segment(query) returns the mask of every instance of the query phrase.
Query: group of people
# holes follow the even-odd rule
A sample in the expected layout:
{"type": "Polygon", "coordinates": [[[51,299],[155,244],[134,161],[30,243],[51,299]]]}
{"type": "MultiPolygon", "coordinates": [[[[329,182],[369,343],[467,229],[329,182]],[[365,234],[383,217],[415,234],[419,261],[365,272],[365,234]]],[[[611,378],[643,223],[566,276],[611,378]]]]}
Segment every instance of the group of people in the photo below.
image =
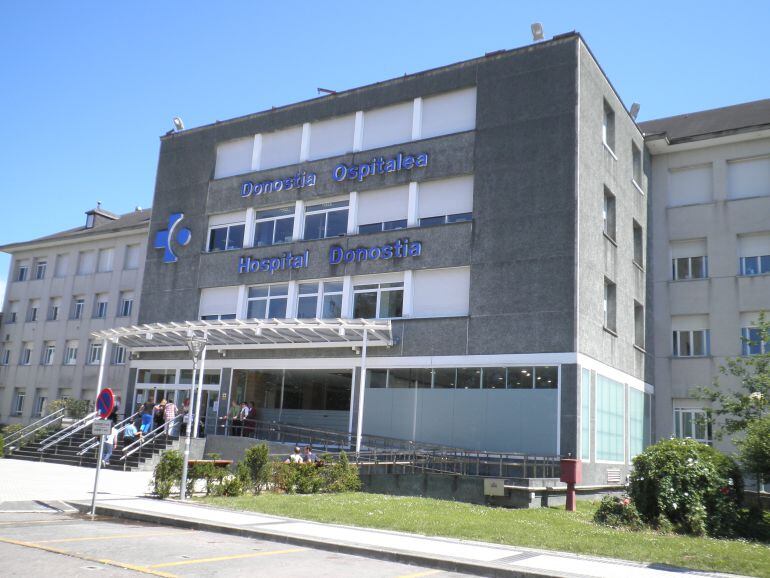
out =
{"type": "MultiPolygon", "coordinates": [[[[175,418],[181,414],[187,417],[189,406],[189,400],[185,400],[182,409],[178,408],[172,400],[162,399],[157,405],[151,397],[143,403],[138,404],[137,409],[141,416],[141,424],[137,432],[139,436],[147,434],[165,425],[167,433],[172,436],[178,435],[179,431],[178,422],[174,422],[175,418]]],[[[183,418],[185,425],[187,420],[183,418]]]]}
{"type": "Polygon", "coordinates": [[[320,464],[321,462],[313,451],[309,444],[302,448],[298,446],[295,446],[293,454],[290,454],[289,457],[284,460],[284,463],[293,463],[316,464],[320,464]]]}
{"type": "Polygon", "coordinates": [[[225,421],[225,429],[229,428],[229,434],[233,436],[254,437],[256,430],[256,426],[258,419],[258,411],[254,402],[248,402],[244,401],[240,402],[233,401],[227,416],[223,416],[221,420],[225,421]]]}

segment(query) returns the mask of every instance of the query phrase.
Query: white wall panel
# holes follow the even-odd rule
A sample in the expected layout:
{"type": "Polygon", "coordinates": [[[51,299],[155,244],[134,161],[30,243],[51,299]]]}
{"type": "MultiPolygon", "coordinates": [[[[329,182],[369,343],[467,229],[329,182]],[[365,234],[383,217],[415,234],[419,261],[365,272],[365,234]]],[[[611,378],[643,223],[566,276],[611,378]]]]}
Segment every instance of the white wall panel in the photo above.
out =
{"type": "Polygon", "coordinates": [[[199,310],[199,316],[209,315],[230,314],[236,313],[238,294],[238,286],[231,286],[227,287],[206,288],[201,290],[199,310]]]}
{"type": "Polygon", "coordinates": [[[418,194],[418,216],[422,218],[445,215],[472,212],[473,206],[473,176],[464,176],[454,178],[423,182],[419,183],[418,194]]]}
{"type": "Polygon", "coordinates": [[[668,206],[678,206],[711,202],[713,195],[712,165],[710,164],[670,170],[668,181],[668,206]]]}
{"type": "Polygon", "coordinates": [[[414,271],[413,278],[413,317],[460,316],[468,315],[469,307],[470,267],[452,268],[414,271]]]}
{"type": "Polygon", "coordinates": [[[251,171],[253,145],[254,141],[253,137],[248,138],[235,140],[222,143],[218,145],[215,172],[215,178],[222,178],[244,173],[251,171]]]}
{"type": "Polygon", "coordinates": [[[407,219],[409,188],[408,184],[401,186],[375,190],[358,193],[357,224],[362,225],[397,220],[407,219]]]}
{"type": "Polygon", "coordinates": [[[672,330],[676,331],[709,329],[709,314],[704,314],[702,315],[690,315],[672,316],[671,318],[672,330]]]}
{"type": "Polygon", "coordinates": [[[261,153],[260,170],[265,170],[270,168],[284,166],[298,163],[300,160],[300,155],[302,139],[302,125],[274,132],[262,134],[262,146],[261,153]]]}
{"type": "Polygon", "coordinates": [[[363,150],[370,149],[411,141],[412,123],[413,101],[408,102],[364,112],[363,125],[363,150]]]}
{"type": "Polygon", "coordinates": [[[309,159],[314,160],[343,154],[353,150],[355,123],[355,114],[334,118],[328,120],[312,123],[310,130],[310,138],[309,159]]]}
{"type": "Polygon", "coordinates": [[[209,216],[209,227],[228,224],[239,223],[244,223],[246,219],[246,210],[236,212],[213,215],[209,216]]]}
{"type": "Polygon", "coordinates": [[[476,87],[442,94],[422,99],[422,124],[421,137],[426,138],[474,129],[476,118],[476,87]]]}
{"type": "Polygon", "coordinates": [[[770,157],[746,159],[728,161],[727,166],[728,194],[729,198],[738,198],[770,195],[770,157]]]}

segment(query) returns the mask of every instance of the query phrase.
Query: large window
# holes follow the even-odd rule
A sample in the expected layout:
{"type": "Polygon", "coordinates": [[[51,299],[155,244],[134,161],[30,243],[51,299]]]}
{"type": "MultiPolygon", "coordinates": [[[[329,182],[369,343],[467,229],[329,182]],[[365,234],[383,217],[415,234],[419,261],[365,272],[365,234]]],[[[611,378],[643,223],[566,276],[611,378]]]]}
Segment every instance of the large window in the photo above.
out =
{"type": "Polygon", "coordinates": [[[118,316],[125,317],[130,317],[132,313],[134,300],[134,295],[132,291],[125,291],[120,294],[119,309],[118,316]]]}
{"type": "Polygon", "coordinates": [[[605,235],[614,241],[616,240],[616,199],[614,194],[606,187],[604,189],[603,214],[603,231],[605,235]]]}
{"type": "Polygon", "coordinates": [[[55,356],[55,342],[51,341],[47,341],[44,345],[42,360],[42,365],[53,365],[55,356]]]}
{"type": "Polygon", "coordinates": [[[635,184],[641,189],[642,185],[642,154],[640,149],[633,141],[631,145],[632,149],[632,163],[633,175],[632,177],[635,184]]]}
{"type": "Polygon", "coordinates": [[[33,345],[32,342],[25,342],[22,344],[22,348],[20,362],[21,365],[30,365],[31,363],[33,345]]]}
{"type": "Polygon", "coordinates": [[[645,265],[644,258],[644,234],[642,226],[635,220],[633,222],[633,247],[634,253],[633,260],[640,268],[644,269],[645,265]]]}
{"type": "Polygon", "coordinates": [[[400,186],[363,192],[358,194],[357,209],[357,218],[358,232],[361,234],[400,229],[406,228],[407,222],[409,191],[409,185],[400,186]]]}
{"type": "Polygon", "coordinates": [[[37,260],[35,264],[35,279],[38,280],[44,279],[45,277],[47,266],[47,260],[37,260]]]}
{"type": "Polygon", "coordinates": [[[770,273],[770,233],[760,233],[762,234],[741,235],[738,237],[739,251],[739,261],[740,275],[757,275],[770,273]]]}
{"type": "Polygon", "coordinates": [[[371,369],[367,371],[367,386],[373,388],[380,388],[471,389],[556,389],[558,385],[558,366],[529,366],[527,367],[486,367],[438,368],[407,368],[371,369]]]}
{"type": "Polygon", "coordinates": [[[616,284],[605,278],[604,287],[603,309],[604,327],[612,332],[616,332],[616,284]]]}
{"type": "Polygon", "coordinates": [[[98,272],[111,272],[113,269],[114,252],[113,248],[104,248],[98,250],[97,269],[98,272]]]}
{"type": "Polygon", "coordinates": [[[29,273],[29,265],[27,261],[19,261],[17,265],[16,273],[15,278],[16,281],[26,281],[28,277],[29,273]]]}
{"type": "Polygon", "coordinates": [[[348,200],[306,206],[305,212],[304,233],[304,239],[307,240],[319,239],[345,235],[347,232],[348,214],[349,204],[348,200]]]}
{"type": "Polygon", "coordinates": [[[353,312],[353,318],[397,318],[402,317],[404,282],[385,282],[383,283],[375,283],[354,285],[353,312]]]}
{"type": "Polygon", "coordinates": [[[688,408],[674,407],[674,433],[677,438],[690,438],[703,443],[711,444],[712,440],[712,427],[710,422],[708,421],[706,411],[700,408],[688,408]]]}
{"type": "Polygon", "coordinates": [[[19,388],[15,388],[14,392],[14,396],[12,409],[11,413],[15,416],[19,416],[22,415],[26,395],[25,391],[19,388]]]}
{"type": "Polygon", "coordinates": [[[770,343],[767,339],[763,340],[763,336],[759,327],[744,327],[741,329],[742,345],[742,355],[757,355],[770,352],[770,343]]]}
{"type": "Polygon", "coordinates": [[[424,227],[472,220],[473,202],[473,189],[474,183],[473,176],[463,176],[454,178],[423,182],[419,184],[418,193],[418,217],[420,226],[424,227]]]}
{"type": "Polygon", "coordinates": [[[710,351],[710,331],[707,328],[698,330],[673,330],[673,355],[676,357],[689,357],[708,356],[710,351]]]}
{"type": "Polygon", "coordinates": [[[9,343],[5,343],[0,351],[0,365],[6,366],[9,364],[10,360],[11,351],[9,343]]]}
{"type": "Polygon", "coordinates": [[[82,319],[85,305],[85,298],[77,296],[73,298],[72,304],[71,319],[82,319]]]}
{"type": "Polygon", "coordinates": [[[770,273],[770,255],[756,255],[758,256],[742,257],[740,259],[740,274],[746,276],[770,273]]]}
{"type": "Polygon", "coordinates": [[[30,300],[28,307],[26,321],[30,322],[34,322],[38,320],[38,317],[40,305],[40,301],[36,299],[34,300],[30,300]]]}
{"type": "Polygon", "coordinates": [[[68,341],[65,345],[65,355],[63,361],[63,365],[75,365],[77,360],[78,350],[79,345],[77,341],[68,341]]]}
{"type": "Polygon", "coordinates": [[[624,384],[615,381],[598,374],[596,380],[596,459],[600,461],[624,462],[624,435],[625,413],[624,384]]]}
{"type": "Polygon", "coordinates": [[[58,320],[60,315],[62,302],[61,298],[51,298],[49,301],[48,316],[48,320],[53,321],[58,320]]]}
{"type": "Polygon", "coordinates": [[[245,227],[244,223],[237,223],[211,227],[209,231],[209,236],[208,251],[212,252],[217,251],[222,251],[242,248],[243,244],[245,227]]]}
{"type": "Polygon", "coordinates": [[[89,343],[89,347],[87,361],[88,365],[95,365],[100,363],[103,351],[103,345],[101,341],[89,343]]]}
{"type": "Polygon", "coordinates": [[[172,369],[139,369],[137,376],[137,383],[146,384],[171,384],[175,383],[176,375],[176,371],[172,369]]]}
{"type": "Polygon", "coordinates": [[[125,252],[124,269],[129,270],[139,269],[140,253],[140,245],[138,244],[126,245],[125,252]]]}
{"type": "Polygon", "coordinates": [[[645,317],[644,306],[634,300],[634,318],[635,332],[634,345],[640,348],[644,349],[645,345],[645,317]]]}
{"type": "Polygon", "coordinates": [[[276,285],[250,287],[248,290],[247,307],[247,319],[255,319],[286,318],[288,295],[288,285],[284,284],[276,285]]]}
{"type": "Polygon", "coordinates": [[[97,294],[95,298],[94,310],[93,317],[103,319],[107,317],[108,299],[107,294],[97,294]]]}
{"type": "Polygon", "coordinates": [[[629,388],[629,399],[628,403],[629,407],[629,414],[628,418],[629,426],[629,461],[637,455],[641,453],[648,442],[648,434],[649,430],[648,423],[649,411],[646,396],[644,392],[633,388],[629,388]]]}
{"type": "Polygon", "coordinates": [[[683,280],[708,278],[708,265],[707,256],[699,256],[697,257],[682,257],[672,259],[672,276],[673,280],[683,280]]]}
{"type": "Polygon", "coordinates": [[[602,134],[602,139],[604,144],[613,152],[615,148],[615,115],[614,111],[606,99],[603,103],[602,134]]]}
{"type": "Polygon", "coordinates": [[[581,371],[581,411],[580,415],[581,433],[581,460],[590,461],[590,454],[591,442],[590,438],[591,426],[591,374],[590,370],[583,368],[581,371]]]}
{"type": "Polygon", "coordinates": [[[294,206],[290,206],[271,210],[259,211],[256,214],[255,232],[253,245],[258,247],[291,242],[293,234],[294,220],[294,215],[295,211],[294,206]]]}
{"type": "Polygon", "coordinates": [[[305,318],[335,319],[342,317],[343,285],[342,281],[325,281],[323,282],[300,283],[298,287],[297,318],[305,318]]]}
{"type": "Polygon", "coordinates": [[[111,359],[110,361],[111,365],[125,365],[126,359],[126,349],[124,346],[113,344],[111,348],[111,359]]]}

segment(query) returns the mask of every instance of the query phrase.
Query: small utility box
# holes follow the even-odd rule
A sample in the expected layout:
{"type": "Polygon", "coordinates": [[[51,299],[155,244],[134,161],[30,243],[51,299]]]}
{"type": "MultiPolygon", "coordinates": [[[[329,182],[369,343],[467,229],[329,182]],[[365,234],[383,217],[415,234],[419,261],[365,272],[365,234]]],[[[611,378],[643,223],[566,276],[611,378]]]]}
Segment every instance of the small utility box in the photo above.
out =
{"type": "Polygon", "coordinates": [[[560,462],[561,472],[560,480],[567,484],[566,503],[566,510],[571,511],[576,511],[576,506],[575,501],[576,497],[575,484],[582,482],[582,464],[579,460],[569,457],[566,458],[562,458],[560,462]]]}
{"type": "Polygon", "coordinates": [[[484,494],[487,496],[497,496],[501,497],[505,495],[505,488],[504,479],[496,479],[484,478],[484,494]]]}

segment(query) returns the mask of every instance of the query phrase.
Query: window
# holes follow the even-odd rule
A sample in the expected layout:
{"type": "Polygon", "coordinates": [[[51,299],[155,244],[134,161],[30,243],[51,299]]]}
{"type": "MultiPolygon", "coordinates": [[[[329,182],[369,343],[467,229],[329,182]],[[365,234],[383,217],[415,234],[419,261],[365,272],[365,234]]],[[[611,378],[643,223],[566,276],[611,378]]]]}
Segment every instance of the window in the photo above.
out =
{"type": "Polygon", "coordinates": [[[413,314],[416,317],[437,317],[460,316],[468,315],[469,309],[470,267],[457,267],[456,268],[430,269],[414,271],[412,279],[413,314]]]}
{"type": "Polygon", "coordinates": [[[95,300],[93,318],[106,318],[107,316],[108,298],[106,294],[97,294],[95,300]]]}
{"type": "Polygon", "coordinates": [[[474,183],[473,176],[463,176],[454,178],[423,182],[418,185],[418,221],[420,226],[424,227],[472,220],[473,202],[473,189],[474,183]]]}
{"type": "Polygon", "coordinates": [[[423,98],[422,105],[422,125],[420,138],[429,138],[441,135],[475,129],[476,113],[476,88],[473,87],[423,98]]]}
{"type": "Polygon", "coordinates": [[[124,346],[113,344],[111,348],[111,357],[110,361],[111,365],[125,365],[126,361],[126,349],[124,346]]]}
{"type": "Polygon", "coordinates": [[[87,364],[92,365],[99,364],[101,360],[103,346],[103,342],[90,342],[89,347],[87,360],[87,364]]]}
{"type": "Polygon", "coordinates": [[[727,163],[727,184],[728,198],[744,198],[770,195],[770,156],[730,160],[727,163]]]}
{"type": "Polygon", "coordinates": [[[634,345],[642,349],[645,349],[645,319],[644,306],[636,301],[634,303],[634,316],[635,336],[634,345]]]}
{"type": "Polygon", "coordinates": [[[380,223],[376,223],[359,226],[359,233],[363,234],[386,231],[402,229],[407,228],[407,222],[406,218],[401,220],[389,221],[380,223]]]}
{"type": "Polygon", "coordinates": [[[47,319],[50,321],[55,321],[59,319],[61,307],[62,299],[57,297],[58,298],[51,298],[49,301],[48,315],[47,319]]]}
{"type": "Polygon", "coordinates": [[[649,429],[648,425],[649,407],[647,396],[644,392],[633,388],[629,388],[628,393],[628,407],[629,413],[628,417],[629,431],[629,460],[640,454],[648,443],[649,429]]]}
{"type": "Polygon", "coordinates": [[[310,128],[309,159],[313,160],[340,155],[353,150],[354,138],[355,114],[338,117],[312,123],[310,128]]]}
{"type": "Polygon", "coordinates": [[[212,252],[217,251],[222,251],[234,249],[239,249],[243,247],[245,224],[241,223],[237,224],[231,224],[222,226],[212,227],[209,232],[209,240],[208,251],[212,252]]]}
{"type": "Polygon", "coordinates": [[[281,208],[256,212],[256,218],[254,240],[253,246],[259,247],[291,242],[293,235],[295,206],[290,206],[281,208]]]}
{"type": "Polygon", "coordinates": [[[132,313],[134,300],[134,293],[129,291],[120,293],[119,310],[118,316],[123,317],[130,317],[132,313]]]}
{"type": "Polygon", "coordinates": [[[357,217],[358,232],[362,234],[407,228],[407,222],[409,191],[409,185],[400,186],[363,192],[358,194],[357,217]]]}
{"type": "Polygon", "coordinates": [[[336,319],[342,317],[343,283],[339,281],[322,281],[324,282],[300,283],[298,289],[297,318],[305,318],[336,319]]]}
{"type": "Polygon", "coordinates": [[[63,361],[63,365],[75,365],[77,360],[78,348],[78,341],[68,341],[65,346],[65,355],[63,361]]]}
{"type": "Polygon", "coordinates": [[[32,417],[36,417],[38,418],[42,416],[47,402],[47,396],[45,396],[43,390],[37,390],[37,392],[32,417]]]}
{"type": "Polygon", "coordinates": [[[604,327],[612,332],[616,332],[616,284],[605,278],[604,287],[603,314],[604,312],[604,327]]]}
{"type": "Polygon", "coordinates": [[[706,411],[700,408],[686,408],[674,407],[674,433],[677,438],[690,438],[710,445],[712,441],[712,423],[708,421],[706,411]]]}
{"type": "Polygon", "coordinates": [[[762,256],[740,257],[740,275],[747,276],[758,275],[768,273],[770,273],[770,255],[760,255],[762,256]]]}
{"type": "Polygon", "coordinates": [[[590,461],[591,453],[590,455],[591,442],[590,438],[591,426],[591,374],[590,370],[583,368],[581,371],[581,412],[580,416],[581,428],[581,460],[590,461]]]}
{"type": "Polygon", "coordinates": [[[605,235],[615,242],[616,238],[616,198],[606,186],[604,189],[603,217],[603,231],[605,235]]]}
{"type": "Polygon", "coordinates": [[[82,297],[73,297],[71,319],[82,319],[85,303],[85,299],[82,297]]]}
{"type": "Polygon", "coordinates": [[[624,462],[624,436],[625,414],[624,384],[615,381],[598,374],[596,378],[596,406],[595,431],[596,459],[601,461],[624,462]]]}
{"type": "Polygon", "coordinates": [[[713,170],[712,163],[708,164],[669,169],[668,182],[668,206],[679,206],[707,203],[713,201],[713,170]]]}
{"type": "Polygon", "coordinates": [[[300,156],[302,139],[303,127],[300,125],[268,133],[261,133],[261,152],[259,169],[264,170],[275,167],[286,166],[300,162],[300,156]]]}
{"type": "Polygon", "coordinates": [[[6,324],[16,323],[18,319],[18,312],[19,306],[18,301],[8,301],[8,307],[9,311],[6,319],[5,320],[6,324]]]}
{"type": "Polygon", "coordinates": [[[635,263],[641,268],[644,269],[644,235],[643,230],[640,224],[634,220],[633,223],[633,246],[634,254],[633,258],[635,263]]]}
{"type": "Polygon", "coordinates": [[[402,317],[404,282],[391,282],[389,283],[378,283],[354,285],[353,310],[353,318],[397,318],[402,317]]]}
{"type": "Polygon", "coordinates": [[[755,355],[764,354],[770,352],[770,340],[766,334],[764,341],[761,330],[757,327],[744,327],[741,329],[742,345],[742,355],[755,355]]]}
{"type": "Polygon", "coordinates": [[[12,410],[12,415],[17,416],[23,415],[22,414],[26,395],[23,389],[15,388],[14,392],[14,396],[12,410]]]}
{"type": "Polygon", "coordinates": [[[30,300],[28,307],[26,321],[30,322],[34,322],[38,320],[38,316],[40,304],[40,300],[30,300]]]}
{"type": "Polygon", "coordinates": [[[104,248],[98,250],[97,269],[98,272],[109,272],[113,270],[114,250],[111,248],[104,248]]]}
{"type": "Polygon", "coordinates": [[[699,330],[677,330],[673,331],[673,356],[678,357],[696,357],[709,355],[710,351],[710,331],[707,329],[699,330]]]}
{"type": "Polygon", "coordinates": [[[78,256],[78,260],[77,275],[88,275],[94,272],[96,264],[96,251],[81,251],[78,256]]]}
{"type": "Polygon", "coordinates": [[[672,276],[673,280],[683,280],[708,278],[708,263],[706,255],[696,257],[683,257],[672,259],[672,276]]]}
{"type": "Polygon", "coordinates": [[[29,266],[27,261],[20,261],[17,266],[17,269],[15,279],[17,281],[26,281],[28,277],[29,271],[29,266]]]}
{"type": "Polygon", "coordinates": [[[255,319],[286,318],[288,295],[288,285],[282,284],[280,285],[275,285],[251,287],[248,289],[247,304],[247,319],[255,319]]]}
{"type": "Polygon", "coordinates": [[[615,148],[615,114],[612,108],[606,100],[603,103],[602,139],[604,144],[613,152],[615,148]]]}
{"type": "Polygon", "coordinates": [[[363,120],[363,150],[387,146],[398,143],[411,142],[412,134],[414,100],[390,106],[364,111],[363,120]]]}
{"type": "Polygon", "coordinates": [[[200,316],[201,320],[233,320],[237,318],[235,312],[230,314],[209,314],[200,316]]]}
{"type": "Polygon", "coordinates": [[[31,342],[25,342],[22,344],[22,348],[20,362],[21,365],[30,365],[31,361],[33,345],[31,342]]]}
{"type": "Polygon", "coordinates": [[[633,181],[641,190],[642,186],[642,156],[640,148],[636,144],[632,142],[632,159],[633,181]]]}
{"type": "Polygon", "coordinates": [[[554,389],[558,387],[558,366],[547,367],[506,367],[436,368],[432,369],[424,368],[372,369],[367,371],[367,386],[371,388],[385,388],[404,389],[408,388],[459,389],[531,389],[535,387],[541,389],[554,389]],[[535,374],[539,377],[538,385],[533,385],[536,381],[535,374]]]}
{"type": "Polygon", "coordinates": [[[345,235],[347,233],[348,211],[349,200],[332,202],[314,205],[306,207],[305,213],[304,230],[304,240],[312,240],[345,235]]]}
{"type": "Polygon", "coordinates": [[[127,245],[125,251],[124,270],[133,270],[139,268],[140,254],[140,244],[133,244],[131,245],[127,245]]]}
{"type": "Polygon", "coordinates": [[[216,165],[214,178],[218,179],[243,173],[248,172],[252,170],[252,160],[255,137],[249,137],[220,143],[217,147],[216,158],[216,165]]]}
{"type": "Polygon", "coordinates": [[[37,260],[35,266],[35,280],[41,280],[45,278],[45,276],[47,265],[47,260],[37,260]]]}
{"type": "Polygon", "coordinates": [[[55,263],[54,276],[57,278],[65,277],[67,275],[68,267],[68,254],[59,254],[56,256],[55,263]]]}
{"type": "Polygon", "coordinates": [[[9,344],[6,343],[0,353],[0,365],[7,366],[10,361],[10,356],[11,352],[9,344]]]}
{"type": "Polygon", "coordinates": [[[44,347],[42,359],[42,365],[53,365],[54,361],[55,353],[55,342],[49,341],[44,343],[44,347]]]}
{"type": "MultiPolygon", "coordinates": [[[[176,371],[172,369],[139,369],[137,377],[137,383],[150,384],[174,384],[176,377],[176,371]]],[[[180,377],[180,384],[185,382],[180,377]]],[[[192,374],[191,370],[187,370],[192,374]]]]}

